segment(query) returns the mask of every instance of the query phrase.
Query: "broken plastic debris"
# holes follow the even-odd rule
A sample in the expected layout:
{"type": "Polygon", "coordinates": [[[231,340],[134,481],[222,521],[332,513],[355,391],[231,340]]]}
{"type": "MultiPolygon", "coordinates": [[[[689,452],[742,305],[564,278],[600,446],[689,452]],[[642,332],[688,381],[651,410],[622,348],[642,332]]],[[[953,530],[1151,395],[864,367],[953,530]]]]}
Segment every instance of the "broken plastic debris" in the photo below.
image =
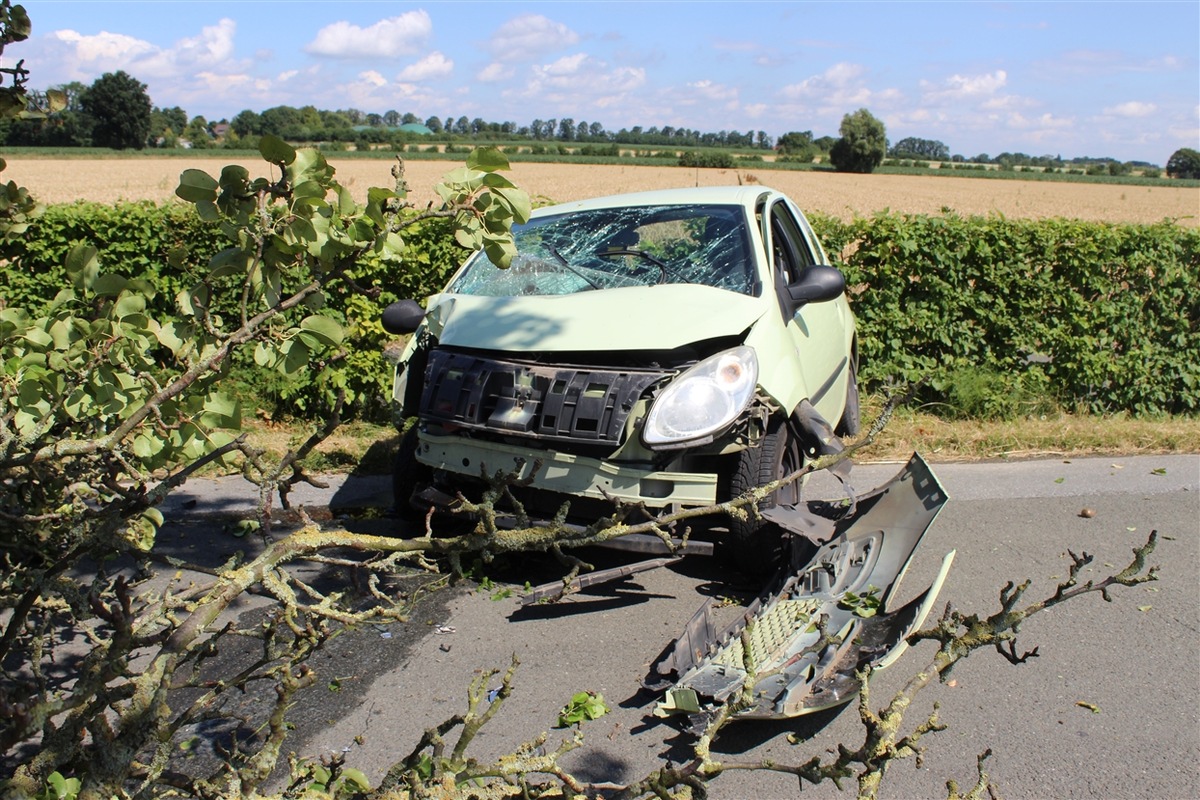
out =
{"type": "Polygon", "coordinates": [[[440,635],[444,635],[453,634],[457,632],[453,626],[445,625],[438,625],[435,629],[435,633],[440,635]]]}

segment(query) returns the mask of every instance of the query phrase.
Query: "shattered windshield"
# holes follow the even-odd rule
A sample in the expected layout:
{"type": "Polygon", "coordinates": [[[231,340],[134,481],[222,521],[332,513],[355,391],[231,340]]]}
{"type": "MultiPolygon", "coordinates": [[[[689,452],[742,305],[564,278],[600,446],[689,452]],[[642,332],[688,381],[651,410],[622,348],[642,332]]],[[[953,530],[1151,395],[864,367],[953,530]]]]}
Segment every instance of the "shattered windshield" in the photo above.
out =
{"type": "Polygon", "coordinates": [[[701,284],[753,296],[759,291],[742,209],[738,206],[702,205],[682,205],[615,208],[581,211],[540,218],[513,228],[517,255],[508,269],[498,268],[480,252],[447,290],[455,293],[490,296],[557,295],[603,289],[671,283],[701,284]]]}

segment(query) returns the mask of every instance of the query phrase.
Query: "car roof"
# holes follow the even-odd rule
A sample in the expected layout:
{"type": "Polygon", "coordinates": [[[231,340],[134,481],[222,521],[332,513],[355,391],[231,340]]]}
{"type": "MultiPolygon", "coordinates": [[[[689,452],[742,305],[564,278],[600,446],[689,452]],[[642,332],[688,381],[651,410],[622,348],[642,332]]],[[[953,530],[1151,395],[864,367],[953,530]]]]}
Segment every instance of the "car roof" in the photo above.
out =
{"type": "Polygon", "coordinates": [[[778,194],[775,190],[762,186],[739,186],[733,185],[667,189],[614,195],[569,202],[541,208],[534,211],[533,216],[544,216],[576,211],[639,206],[678,205],[737,205],[746,207],[753,211],[759,198],[766,194],[778,194]]]}

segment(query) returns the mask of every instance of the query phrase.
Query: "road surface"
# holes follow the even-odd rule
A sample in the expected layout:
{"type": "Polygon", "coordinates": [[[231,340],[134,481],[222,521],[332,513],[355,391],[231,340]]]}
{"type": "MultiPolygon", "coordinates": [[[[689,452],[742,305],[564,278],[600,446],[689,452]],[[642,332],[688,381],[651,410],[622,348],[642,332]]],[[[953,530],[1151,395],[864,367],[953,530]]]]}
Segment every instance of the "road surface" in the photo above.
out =
{"type": "MultiPolygon", "coordinates": [[[[1013,667],[992,651],[980,651],[954,669],[951,684],[930,687],[908,713],[909,725],[920,723],[936,699],[946,731],[925,738],[928,749],[921,769],[911,759],[891,766],[883,797],[944,798],[947,778],[972,786],[977,755],[990,748],[987,770],[1004,798],[1196,798],[1200,790],[1200,456],[1161,456],[933,466],[952,499],[926,537],[900,592],[905,599],[925,588],[945,551],[958,554],[941,597],[965,612],[992,613],[1004,582],[1033,579],[1028,600],[1048,596],[1067,571],[1067,548],[1096,555],[1085,577],[1100,577],[1122,568],[1153,528],[1162,539],[1150,562],[1160,565],[1159,582],[1113,592],[1114,603],[1088,596],[1034,618],[1022,629],[1018,649],[1038,648],[1038,657],[1013,667]]],[[[710,560],[692,560],[572,596],[560,605],[523,610],[502,590],[553,579],[555,565],[538,555],[486,567],[493,589],[460,590],[427,603],[410,624],[376,627],[338,638],[311,663],[321,676],[292,713],[298,732],[287,748],[310,756],[344,751],[348,763],[378,780],[388,765],[408,754],[423,730],[465,710],[466,688],[479,669],[504,669],[515,652],[521,662],[514,692],[499,719],[481,732],[472,753],[481,760],[504,753],[553,726],[557,711],[577,690],[601,692],[613,711],[584,727],[586,744],[562,763],[583,781],[627,782],[689,754],[690,738],[649,715],[654,701],[638,688],[647,669],[708,595],[744,597],[750,587],[724,573],[710,560]]],[[[737,722],[718,738],[713,753],[720,760],[802,763],[841,742],[857,746],[863,733],[854,707],[787,722],[737,722]]],[[[253,506],[233,483],[191,482],[169,501],[162,543],[180,555],[198,555],[206,512],[236,512],[253,506]]],[[[730,771],[712,781],[713,798],[797,797],[796,779],[778,773],[730,771]]],[[[299,499],[314,506],[357,507],[387,504],[386,479],[351,479],[299,499]]],[[[873,706],[877,706],[934,652],[927,643],[911,650],[874,683],[873,706]]],[[[855,487],[865,489],[886,481],[899,465],[868,465],[854,468],[855,487]]],[[[219,533],[204,555],[216,560],[248,543],[219,533]]],[[[853,796],[852,781],[842,792],[830,784],[803,787],[808,799],[853,796]]],[[[813,484],[812,491],[834,493],[833,485],[813,484]]],[[[606,565],[621,556],[597,553],[606,565]]]]}

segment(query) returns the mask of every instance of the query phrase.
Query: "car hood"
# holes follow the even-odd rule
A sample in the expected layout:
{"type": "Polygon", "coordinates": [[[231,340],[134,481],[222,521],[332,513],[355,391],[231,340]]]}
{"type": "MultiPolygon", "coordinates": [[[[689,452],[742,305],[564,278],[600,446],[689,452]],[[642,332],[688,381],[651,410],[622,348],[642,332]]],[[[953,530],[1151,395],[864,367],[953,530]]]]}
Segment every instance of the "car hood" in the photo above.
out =
{"type": "Polygon", "coordinates": [[[760,318],[769,304],[761,297],[752,297],[701,285],[661,285],[600,290],[572,294],[519,297],[493,297],[457,294],[442,294],[431,296],[425,321],[430,332],[444,345],[508,352],[555,351],[622,351],[671,349],[704,339],[741,334],[760,318]]]}

